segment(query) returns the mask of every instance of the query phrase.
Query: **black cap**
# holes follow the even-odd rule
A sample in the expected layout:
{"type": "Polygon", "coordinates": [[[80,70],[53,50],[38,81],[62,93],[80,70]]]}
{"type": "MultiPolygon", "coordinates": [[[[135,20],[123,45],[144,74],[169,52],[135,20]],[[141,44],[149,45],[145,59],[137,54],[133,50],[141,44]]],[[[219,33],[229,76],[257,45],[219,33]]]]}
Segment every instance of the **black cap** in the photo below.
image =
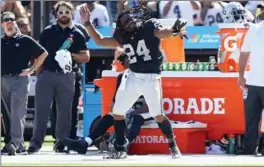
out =
{"type": "Polygon", "coordinates": [[[257,8],[264,8],[264,2],[263,1],[261,2],[257,5],[257,8]]]}
{"type": "Polygon", "coordinates": [[[1,21],[4,21],[2,20],[6,17],[4,16],[15,17],[15,14],[13,12],[7,11],[3,13],[2,13],[1,17],[1,21]]]}

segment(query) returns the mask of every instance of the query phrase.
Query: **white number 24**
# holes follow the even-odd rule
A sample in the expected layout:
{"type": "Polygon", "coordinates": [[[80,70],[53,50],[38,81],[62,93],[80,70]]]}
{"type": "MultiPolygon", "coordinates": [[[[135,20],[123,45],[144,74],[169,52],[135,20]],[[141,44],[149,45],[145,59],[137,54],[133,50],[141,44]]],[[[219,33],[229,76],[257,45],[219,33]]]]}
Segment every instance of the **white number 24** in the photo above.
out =
{"type": "MultiPolygon", "coordinates": [[[[148,48],[146,47],[145,40],[139,40],[137,46],[136,52],[138,56],[145,56],[143,57],[144,61],[148,61],[151,60],[150,52],[148,48]]],[[[131,44],[126,44],[122,46],[125,48],[123,49],[127,52],[126,53],[129,57],[129,63],[132,64],[137,62],[137,56],[135,56],[135,52],[131,44]]]]}

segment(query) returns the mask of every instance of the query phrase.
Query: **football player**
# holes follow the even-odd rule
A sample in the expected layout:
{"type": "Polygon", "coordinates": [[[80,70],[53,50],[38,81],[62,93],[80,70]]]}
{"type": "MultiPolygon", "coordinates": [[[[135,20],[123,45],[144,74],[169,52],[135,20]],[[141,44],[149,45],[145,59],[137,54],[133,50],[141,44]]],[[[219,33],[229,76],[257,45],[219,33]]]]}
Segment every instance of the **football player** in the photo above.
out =
{"type": "MultiPolygon", "coordinates": [[[[82,139],[76,140],[69,138],[65,138],[63,142],[68,148],[68,150],[73,150],[79,153],[80,154],[86,154],[87,150],[87,148],[92,146],[94,145],[101,149],[99,150],[105,149],[100,144],[105,142],[105,141],[109,142],[110,141],[112,136],[111,137],[107,134],[106,133],[108,129],[112,126],[114,122],[114,118],[112,113],[103,116],[102,118],[88,136],[82,139]],[[110,138],[110,139],[107,140],[107,138],[110,138]]],[[[148,108],[145,101],[143,96],[142,96],[138,98],[138,99],[134,104],[131,109],[129,109],[126,113],[127,134],[126,136],[129,142],[130,142],[139,134],[141,127],[146,121],[150,121],[154,119],[150,117],[149,113],[148,108]]],[[[121,54],[118,59],[124,67],[126,70],[128,67],[128,58],[125,54],[121,54]]],[[[119,74],[119,75],[117,79],[117,83],[116,90],[117,91],[122,79],[123,73],[119,74]]],[[[115,99],[114,97],[113,102],[114,104],[115,99]]]]}
{"type": "Polygon", "coordinates": [[[113,107],[114,120],[115,120],[114,126],[116,135],[115,145],[115,149],[109,152],[109,158],[114,159],[127,158],[127,151],[128,141],[124,135],[125,128],[124,112],[128,110],[139,97],[143,95],[149,108],[150,115],[156,120],[159,127],[167,138],[169,143],[169,148],[173,158],[180,157],[181,154],[175,140],[173,131],[169,120],[162,111],[162,97],[161,74],[161,65],[163,61],[163,56],[159,48],[161,39],[172,37],[178,35],[184,38],[185,32],[181,30],[188,23],[183,20],[177,20],[172,28],[163,28],[161,24],[155,19],[151,19],[145,20],[146,17],[141,10],[139,15],[137,8],[120,13],[117,19],[116,28],[113,37],[103,37],[93,26],[90,21],[90,12],[86,6],[81,6],[81,16],[90,35],[96,43],[98,45],[116,48],[122,46],[129,58],[129,70],[126,70],[122,78],[122,80],[115,97],[116,101],[113,107]]]}

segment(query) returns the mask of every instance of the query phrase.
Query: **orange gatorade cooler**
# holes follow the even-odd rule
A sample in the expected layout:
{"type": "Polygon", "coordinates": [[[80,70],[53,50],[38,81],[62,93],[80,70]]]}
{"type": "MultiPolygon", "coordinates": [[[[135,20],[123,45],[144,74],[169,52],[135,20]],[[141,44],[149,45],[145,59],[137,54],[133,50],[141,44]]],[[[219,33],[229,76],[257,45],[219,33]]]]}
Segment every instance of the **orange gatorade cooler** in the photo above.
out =
{"type": "Polygon", "coordinates": [[[167,38],[162,40],[161,43],[161,48],[165,57],[165,61],[170,62],[185,62],[185,58],[184,43],[183,39],[182,39],[179,37],[175,37],[171,38],[167,38]]]}
{"type": "MultiPolygon", "coordinates": [[[[240,51],[244,41],[245,36],[248,30],[248,26],[247,28],[244,24],[222,23],[224,24],[218,24],[219,30],[217,33],[220,35],[221,41],[221,45],[219,49],[218,58],[218,62],[219,70],[222,72],[238,72],[239,70],[239,61],[240,51]]],[[[246,68],[247,72],[249,69],[249,63],[246,68]]]]}
{"type": "MultiPolygon", "coordinates": [[[[175,37],[171,38],[168,38],[161,40],[161,49],[164,55],[164,58],[166,62],[185,62],[185,55],[184,44],[184,40],[179,37],[175,37]]],[[[162,25],[164,27],[172,27],[174,24],[176,20],[177,19],[158,19],[158,20],[162,25]]]]}
{"type": "MultiPolygon", "coordinates": [[[[176,124],[174,123],[171,124],[177,141],[178,146],[182,153],[194,153],[205,154],[205,148],[206,132],[208,131],[207,124],[196,122],[191,123],[185,122],[180,122],[176,124]]],[[[169,154],[168,141],[162,133],[155,122],[150,124],[144,125],[141,128],[140,132],[136,138],[131,142],[129,149],[129,154],[135,154],[139,155],[146,154],[169,154]]]]}

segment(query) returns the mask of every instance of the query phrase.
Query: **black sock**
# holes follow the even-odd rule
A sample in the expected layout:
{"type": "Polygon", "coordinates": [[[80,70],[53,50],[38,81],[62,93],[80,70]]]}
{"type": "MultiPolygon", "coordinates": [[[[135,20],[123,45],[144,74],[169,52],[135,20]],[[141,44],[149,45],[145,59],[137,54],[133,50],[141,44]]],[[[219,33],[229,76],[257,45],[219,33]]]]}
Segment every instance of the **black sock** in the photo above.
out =
{"type": "Polygon", "coordinates": [[[95,128],[88,137],[90,137],[93,141],[99,137],[105,134],[108,128],[112,126],[113,125],[114,119],[112,115],[107,115],[103,116],[101,120],[95,128]]]}
{"type": "Polygon", "coordinates": [[[126,120],[115,120],[114,123],[115,132],[116,136],[116,144],[122,146],[120,145],[124,145],[125,143],[125,138],[124,134],[126,126],[125,121],[126,120]]]}
{"type": "Polygon", "coordinates": [[[169,118],[165,117],[164,121],[159,123],[158,121],[157,123],[162,132],[166,137],[167,138],[170,145],[173,144],[175,144],[174,134],[172,128],[171,124],[168,119],[169,118]]]}

